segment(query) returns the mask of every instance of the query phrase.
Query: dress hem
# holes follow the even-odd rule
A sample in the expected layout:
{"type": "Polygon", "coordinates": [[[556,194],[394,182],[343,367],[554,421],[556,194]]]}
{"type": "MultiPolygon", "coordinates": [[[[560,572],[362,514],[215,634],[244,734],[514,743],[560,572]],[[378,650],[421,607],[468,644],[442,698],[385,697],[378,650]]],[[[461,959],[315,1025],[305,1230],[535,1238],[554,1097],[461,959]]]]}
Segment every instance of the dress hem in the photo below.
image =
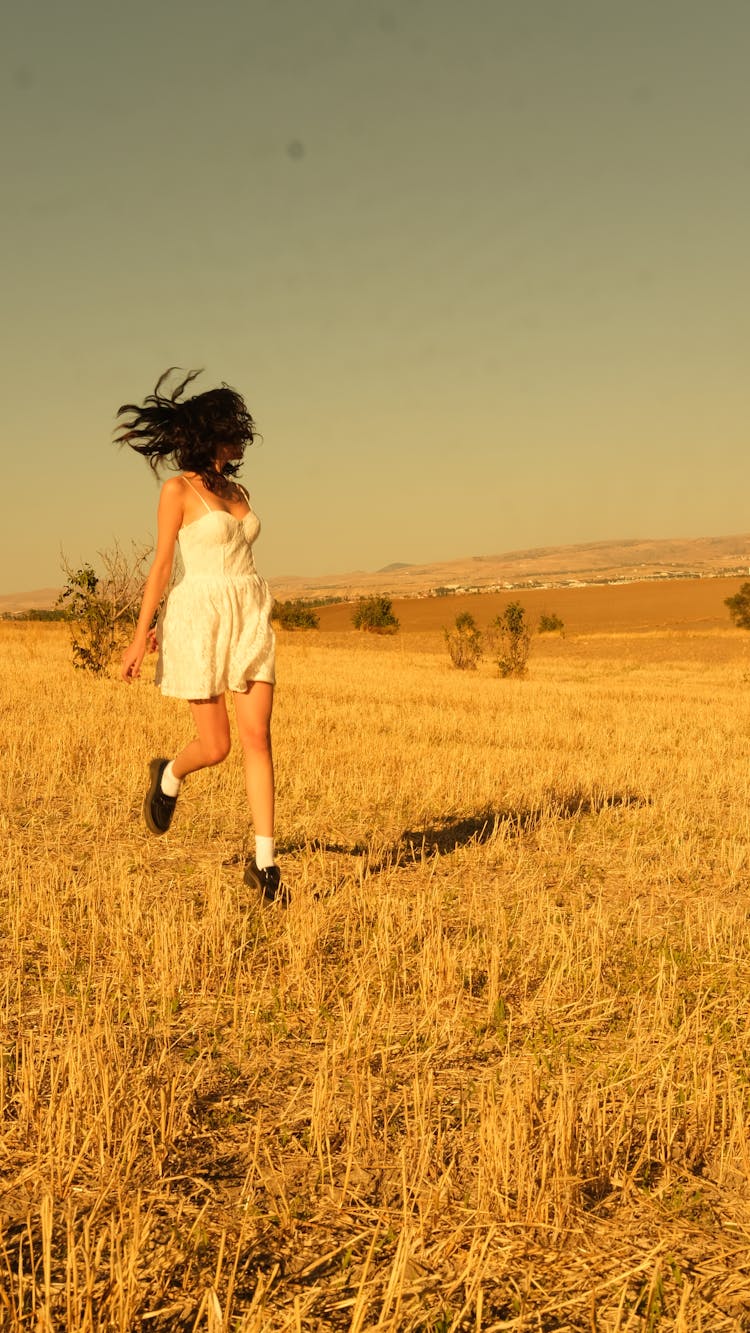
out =
{"type": "Polygon", "coordinates": [[[164,697],[183,699],[189,701],[214,698],[228,692],[235,693],[244,693],[251,684],[258,683],[265,683],[275,686],[275,678],[270,678],[266,675],[247,677],[242,684],[235,685],[231,683],[227,683],[219,688],[205,692],[201,691],[192,691],[188,693],[183,690],[165,688],[161,682],[154,682],[164,697]]]}

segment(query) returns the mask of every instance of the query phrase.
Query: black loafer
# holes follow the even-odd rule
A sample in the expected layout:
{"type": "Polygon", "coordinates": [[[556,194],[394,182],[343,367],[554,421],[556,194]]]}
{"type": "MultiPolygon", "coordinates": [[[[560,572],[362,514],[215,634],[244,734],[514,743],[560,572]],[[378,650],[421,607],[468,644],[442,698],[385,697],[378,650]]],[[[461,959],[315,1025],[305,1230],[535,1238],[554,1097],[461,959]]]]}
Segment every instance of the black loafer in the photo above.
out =
{"type": "Polygon", "coordinates": [[[257,891],[266,902],[281,902],[284,906],[288,904],[290,895],[288,890],[281,880],[279,867],[275,865],[262,869],[257,866],[255,859],[251,858],[245,863],[244,880],[245,885],[257,891]]]}
{"type": "Polygon", "coordinates": [[[164,758],[152,759],[149,766],[150,778],[150,785],[144,801],[143,810],[145,822],[152,833],[158,835],[164,834],[169,829],[177,802],[177,797],[170,797],[161,790],[161,779],[163,772],[170,760],[164,758]]]}

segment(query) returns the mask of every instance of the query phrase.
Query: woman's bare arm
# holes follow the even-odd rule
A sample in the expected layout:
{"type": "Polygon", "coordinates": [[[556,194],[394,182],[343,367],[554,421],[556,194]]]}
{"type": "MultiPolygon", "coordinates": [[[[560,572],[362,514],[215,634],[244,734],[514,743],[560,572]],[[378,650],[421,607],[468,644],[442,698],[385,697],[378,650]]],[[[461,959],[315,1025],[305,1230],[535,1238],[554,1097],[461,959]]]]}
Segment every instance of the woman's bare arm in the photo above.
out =
{"type": "Polygon", "coordinates": [[[123,654],[121,676],[128,684],[139,676],[141,664],[147,648],[149,628],[171,576],[176,538],[183,521],[184,509],[184,488],[176,477],[165,483],[161,491],[157,515],[158,531],[156,551],[145,585],[140,611],[132,642],[123,654]]]}

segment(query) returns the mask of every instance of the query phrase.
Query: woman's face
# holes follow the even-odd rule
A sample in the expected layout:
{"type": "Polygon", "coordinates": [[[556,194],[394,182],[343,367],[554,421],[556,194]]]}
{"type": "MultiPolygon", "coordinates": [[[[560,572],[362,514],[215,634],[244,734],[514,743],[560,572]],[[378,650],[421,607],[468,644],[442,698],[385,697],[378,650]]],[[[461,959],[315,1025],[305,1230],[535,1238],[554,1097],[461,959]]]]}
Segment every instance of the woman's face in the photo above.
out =
{"type": "Polygon", "coordinates": [[[220,471],[227,462],[235,462],[241,460],[244,454],[244,445],[240,443],[238,444],[225,444],[218,446],[215,457],[216,465],[220,471]]]}

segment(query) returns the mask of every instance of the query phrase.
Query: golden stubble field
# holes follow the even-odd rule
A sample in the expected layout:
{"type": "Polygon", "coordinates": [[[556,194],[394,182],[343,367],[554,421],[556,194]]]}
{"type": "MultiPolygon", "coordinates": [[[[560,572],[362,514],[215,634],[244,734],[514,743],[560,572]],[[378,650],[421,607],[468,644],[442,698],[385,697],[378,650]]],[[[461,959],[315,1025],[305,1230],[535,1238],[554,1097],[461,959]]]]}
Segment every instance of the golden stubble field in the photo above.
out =
{"type": "Polygon", "coordinates": [[[283,866],[295,896],[289,910],[261,908],[242,891],[241,860],[247,829],[239,755],[186,783],[171,834],[155,840],[139,816],[148,758],[175,750],[187,737],[187,710],[150,687],[84,677],[69,666],[66,630],[61,626],[0,625],[2,906],[0,1327],[15,1330],[461,1330],[734,1330],[750,1327],[750,817],[750,639],[738,631],[603,633],[540,640],[527,682],[500,681],[486,663],[475,676],[452,671],[438,632],[374,640],[347,633],[280,635],[275,737],[283,866]]]}

